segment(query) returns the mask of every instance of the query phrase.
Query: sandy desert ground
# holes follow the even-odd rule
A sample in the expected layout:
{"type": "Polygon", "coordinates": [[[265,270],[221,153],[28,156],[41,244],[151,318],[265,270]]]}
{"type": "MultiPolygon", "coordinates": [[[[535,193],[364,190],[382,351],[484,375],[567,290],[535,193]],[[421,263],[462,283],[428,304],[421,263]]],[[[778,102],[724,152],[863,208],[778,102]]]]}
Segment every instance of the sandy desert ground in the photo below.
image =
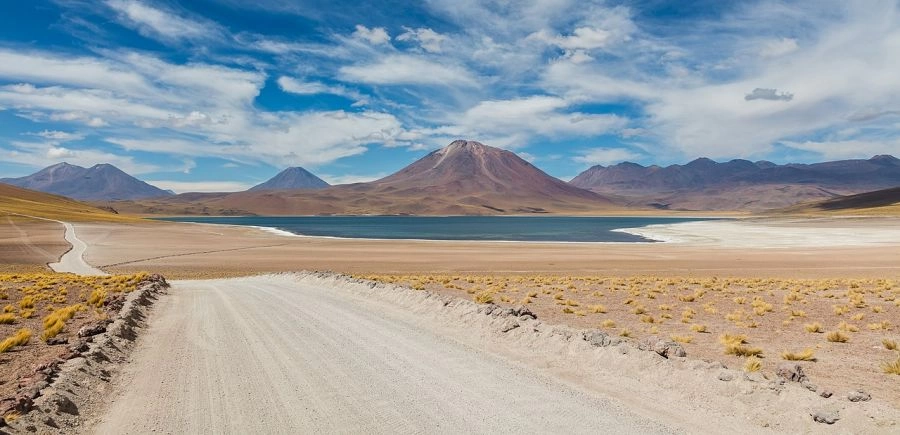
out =
{"type": "Polygon", "coordinates": [[[159,273],[171,278],[220,277],[299,270],[330,270],[345,273],[546,273],[569,274],[713,276],[800,278],[880,278],[900,276],[900,218],[804,221],[773,220],[741,223],[706,223],[707,229],[695,226],[653,229],[659,236],[691,239],[676,243],[630,244],[578,243],[517,243],[356,240],[282,236],[251,228],[214,225],[164,223],[114,224],[80,223],[76,225],[80,237],[92,247],[85,256],[88,262],[112,273],[143,271],[159,273]]]}
{"type": "MultiPolygon", "coordinates": [[[[664,431],[703,427],[711,431],[816,430],[809,413],[840,413],[843,422],[834,428],[865,427],[864,432],[889,433],[898,426],[896,397],[889,385],[894,376],[878,373],[877,363],[894,357],[877,340],[897,340],[897,283],[900,279],[900,219],[764,220],[643,229],[674,242],[646,244],[577,244],[352,240],[285,236],[253,228],[171,223],[76,223],[74,229],[88,247],[83,259],[111,274],[145,271],[181,278],[217,278],[212,280],[179,282],[160,302],[128,373],[117,379],[118,400],[97,417],[101,431],[114,432],[148,425],[148,415],[127,413],[128,409],[187,407],[194,417],[153,424],[162,431],[266,429],[249,414],[268,415],[262,404],[306,406],[313,413],[289,418],[279,429],[325,427],[342,416],[307,406],[324,396],[333,408],[360,413],[360,404],[345,398],[364,393],[339,385],[370,382],[390,371],[401,374],[396,402],[382,403],[367,412],[365,421],[344,419],[350,429],[373,429],[366,422],[407,429],[431,422],[488,430],[492,418],[512,415],[526,403],[501,391],[505,384],[527,389],[538,403],[571,403],[570,421],[590,421],[626,432],[664,431]],[[604,331],[614,337],[627,327],[632,334],[631,343],[647,338],[691,337],[689,359],[666,368],[657,360],[624,360],[610,366],[610,350],[583,352],[584,341],[572,342],[573,332],[535,359],[535,347],[558,335],[555,326],[511,344],[493,328],[488,335],[457,321],[431,322],[420,318],[435,314],[394,298],[439,293],[476,308],[469,284],[486,286],[538,276],[548,281],[544,289],[516,288],[516,292],[497,292],[495,302],[512,306],[537,289],[532,306],[541,323],[604,331]],[[218,278],[300,270],[326,270],[385,278],[434,291],[390,290],[371,301],[343,281],[308,285],[270,276],[223,280],[218,278]],[[800,362],[823,389],[834,389],[834,399],[827,400],[794,384],[784,390],[769,381],[782,351],[799,351],[811,346],[819,361],[800,362]],[[288,361],[304,361],[310,349],[320,349],[319,355],[370,368],[364,382],[339,367],[282,385],[264,376],[268,372],[292,379],[288,361]],[[254,385],[240,391],[192,380],[189,391],[176,392],[178,374],[159,369],[161,357],[176,359],[216,379],[255,378],[254,385]],[[762,372],[743,374],[745,359],[723,354],[719,338],[724,334],[747,335],[748,346],[763,346],[762,372]],[[444,402],[439,390],[421,390],[441,380],[455,384],[478,378],[495,393],[472,394],[470,403],[444,402]],[[770,287],[709,289],[694,301],[681,300],[679,296],[694,295],[713,279],[762,282],[770,287]],[[410,363],[438,350],[448,353],[439,380],[410,363]],[[398,416],[406,397],[431,397],[433,404],[454,408],[438,417],[415,407],[398,416]],[[867,388],[876,398],[864,405],[846,401],[848,388],[867,388]],[[863,294],[863,302],[840,314],[829,314],[830,305],[852,305],[856,294],[863,294]],[[231,422],[217,422],[199,417],[213,411],[234,416],[231,422]],[[841,331],[851,339],[846,343],[826,341],[823,333],[841,331]],[[678,410],[652,405],[661,396],[668,403],[685,403],[678,410]],[[460,275],[451,289],[432,277],[460,275]],[[291,398],[305,381],[315,394],[291,398]],[[822,322],[823,334],[805,331],[806,323],[822,322]],[[772,308],[753,315],[758,297],[772,308]],[[606,313],[587,313],[592,304],[607,304],[606,313]],[[254,346],[280,350],[262,359],[254,346]],[[836,285],[824,292],[809,290],[822,282],[836,285]],[[688,308],[695,313],[688,324],[669,312],[683,317],[688,308]],[[680,288],[654,291],[670,279],[680,288]],[[371,356],[378,352],[394,355],[387,363],[371,356]],[[609,289],[614,280],[640,285],[609,289]],[[589,300],[597,290],[609,296],[605,301],[589,300]],[[483,372],[496,374],[501,384],[482,378],[483,372]],[[585,280],[557,290],[558,282],[585,280]],[[332,318],[345,333],[333,334],[332,318]],[[230,364],[221,365],[220,353],[229,355],[230,364]],[[715,411],[715,425],[702,416],[715,411]],[[862,331],[840,328],[839,320],[862,331]],[[583,414],[585,404],[600,413],[583,414]],[[708,333],[691,329],[702,322],[708,333]],[[245,402],[231,401],[243,391],[245,402]],[[604,279],[604,289],[589,287],[604,279]],[[392,343],[373,347],[371,340],[392,343]],[[197,398],[220,397],[211,403],[197,398]],[[579,305],[558,305],[571,299],[579,305]],[[138,377],[137,372],[160,375],[138,377]]],[[[4,229],[8,246],[29,245],[51,233],[51,227],[36,224],[4,229]]],[[[558,422],[559,414],[530,404],[535,425],[558,422]]],[[[29,261],[46,262],[46,256],[32,255],[29,261]]]]}

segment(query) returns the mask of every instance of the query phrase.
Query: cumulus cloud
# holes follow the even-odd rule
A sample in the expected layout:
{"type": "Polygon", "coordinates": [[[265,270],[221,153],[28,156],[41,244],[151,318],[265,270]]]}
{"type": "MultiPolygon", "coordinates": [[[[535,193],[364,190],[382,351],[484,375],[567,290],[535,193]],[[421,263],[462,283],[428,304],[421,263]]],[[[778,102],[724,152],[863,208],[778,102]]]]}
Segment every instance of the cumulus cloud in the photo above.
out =
{"type": "Polygon", "coordinates": [[[422,49],[431,53],[439,53],[442,51],[441,44],[449,38],[447,36],[440,34],[429,28],[422,28],[412,29],[404,26],[405,32],[395,38],[399,41],[414,41],[418,42],[422,49]]]}
{"type": "Polygon", "coordinates": [[[758,100],[785,101],[791,101],[794,96],[792,93],[784,92],[778,92],[778,90],[773,88],[756,88],[750,93],[745,95],[744,99],[747,101],[758,100]]]}
{"type": "Polygon", "coordinates": [[[381,27],[368,28],[368,27],[361,25],[356,25],[355,30],[352,34],[353,37],[357,39],[362,40],[374,45],[388,44],[391,38],[385,28],[381,27]]]}

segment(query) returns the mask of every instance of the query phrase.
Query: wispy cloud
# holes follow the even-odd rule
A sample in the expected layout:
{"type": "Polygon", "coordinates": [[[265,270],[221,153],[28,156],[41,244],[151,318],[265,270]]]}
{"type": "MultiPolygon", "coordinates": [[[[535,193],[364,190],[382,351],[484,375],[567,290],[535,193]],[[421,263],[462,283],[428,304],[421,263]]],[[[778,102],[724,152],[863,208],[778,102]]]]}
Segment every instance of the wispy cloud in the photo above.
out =
{"type": "Polygon", "coordinates": [[[116,16],[123,24],[133,27],[143,35],[148,37],[165,41],[194,40],[210,40],[225,33],[218,24],[207,21],[194,20],[166,10],[152,6],[140,0],[107,0],[106,5],[116,12],[116,16]]]}

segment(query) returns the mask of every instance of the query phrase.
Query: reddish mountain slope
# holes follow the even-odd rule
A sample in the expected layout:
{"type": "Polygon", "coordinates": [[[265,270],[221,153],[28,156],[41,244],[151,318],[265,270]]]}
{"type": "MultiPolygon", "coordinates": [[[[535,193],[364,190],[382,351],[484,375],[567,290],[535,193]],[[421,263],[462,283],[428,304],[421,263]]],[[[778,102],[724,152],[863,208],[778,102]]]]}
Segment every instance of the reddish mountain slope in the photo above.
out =
{"type": "Polygon", "coordinates": [[[433,152],[394,174],[374,182],[335,186],[319,190],[257,191],[242,192],[185,203],[177,198],[115,204],[119,209],[142,213],[193,214],[224,214],[249,213],[265,215],[348,214],[420,214],[425,215],[468,214],[588,213],[621,208],[604,196],[578,188],[548,175],[511,152],[470,141],[456,141],[444,148],[433,152]]]}

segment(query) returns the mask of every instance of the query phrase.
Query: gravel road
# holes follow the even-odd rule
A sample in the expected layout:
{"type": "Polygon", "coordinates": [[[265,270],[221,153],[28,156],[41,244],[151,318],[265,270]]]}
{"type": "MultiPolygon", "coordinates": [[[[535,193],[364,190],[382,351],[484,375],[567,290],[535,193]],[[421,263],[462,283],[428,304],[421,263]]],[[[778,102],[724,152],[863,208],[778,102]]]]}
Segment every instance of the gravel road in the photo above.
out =
{"type": "Polygon", "coordinates": [[[116,387],[120,391],[94,430],[99,433],[603,433],[670,433],[670,428],[623,409],[614,402],[559,382],[538,370],[456,341],[437,325],[432,328],[410,312],[380,301],[280,277],[260,277],[242,279],[174,282],[169,295],[161,299],[150,326],[116,387]]]}

